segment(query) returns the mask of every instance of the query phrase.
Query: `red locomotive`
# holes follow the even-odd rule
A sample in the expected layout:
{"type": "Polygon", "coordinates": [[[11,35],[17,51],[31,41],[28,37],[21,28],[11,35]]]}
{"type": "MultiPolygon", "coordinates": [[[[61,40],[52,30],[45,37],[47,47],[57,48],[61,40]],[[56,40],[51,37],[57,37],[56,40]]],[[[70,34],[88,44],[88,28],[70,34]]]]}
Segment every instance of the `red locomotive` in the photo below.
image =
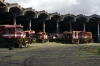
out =
{"type": "Polygon", "coordinates": [[[49,41],[49,39],[48,34],[45,32],[38,32],[37,37],[37,42],[44,42],[42,43],[47,42],[49,41]]]}
{"type": "Polygon", "coordinates": [[[23,26],[19,25],[0,25],[0,47],[3,47],[1,46],[6,47],[12,46],[17,47],[26,47],[27,46],[26,43],[25,39],[26,35],[24,31],[23,33],[23,26]]]}
{"type": "Polygon", "coordinates": [[[26,42],[32,44],[30,43],[36,42],[36,35],[34,30],[27,30],[23,32],[27,33],[26,34],[26,42]]]}
{"type": "Polygon", "coordinates": [[[64,31],[64,32],[58,35],[57,40],[58,42],[67,43],[74,43],[72,44],[77,43],[77,44],[80,43],[88,43],[93,42],[92,33],[92,32],[78,31],[71,31],[73,32],[64,31]]]}

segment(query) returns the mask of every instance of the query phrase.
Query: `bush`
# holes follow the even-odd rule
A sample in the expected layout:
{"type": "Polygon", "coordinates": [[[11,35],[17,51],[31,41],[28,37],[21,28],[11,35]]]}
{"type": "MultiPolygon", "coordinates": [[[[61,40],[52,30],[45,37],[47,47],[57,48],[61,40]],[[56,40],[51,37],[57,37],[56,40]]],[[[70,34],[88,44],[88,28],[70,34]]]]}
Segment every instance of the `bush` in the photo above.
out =
{"type": "Polygon", "coordinates": [[[100,56],[100,47],[96,47],[98,48],[95,50],[97,50],[97,54],[99,54],[100,56]]]}
{"type": "Polygon", "coordinates": [[[100,46],[88,46],[83,48],[85,49],[83,50],[87,51],[97,54],[99,54],[100,56],[100,46]]]}

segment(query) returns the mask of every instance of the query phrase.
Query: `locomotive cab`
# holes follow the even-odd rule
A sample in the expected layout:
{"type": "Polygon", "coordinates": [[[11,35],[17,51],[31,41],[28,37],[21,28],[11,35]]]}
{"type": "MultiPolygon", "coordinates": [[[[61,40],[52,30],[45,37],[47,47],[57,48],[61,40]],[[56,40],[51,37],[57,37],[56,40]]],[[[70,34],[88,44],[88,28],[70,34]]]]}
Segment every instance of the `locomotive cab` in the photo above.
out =
{"type": "Polygon", "coordinates": [[[36,38],[35,31],[33,30],[27,30],[23,32],[27,33],[26,34],[26,38],[25,38],[27,43],[32,44],[30,43],[35,43],[36,42],[36,38]]]}
{"type": "Polygon", "coordinates": [[[39,32],[37,35],[37,42],[44,42],[42,43],[47,42],[49,41],[49,39],[48,34],[45,32],[39,32]]]}
{"type": "Polygon", "coordinates": [[[0,47],[4,46],[2,47],[7,47],[11,46],[18,47],[26,46],[25,39],[24,40],[25,36],[25,33],[23,31],[23,26],[19,25],[0,25],[0,36],[2,36],[0,39],[0,44],[1,42],[0,47]]]}

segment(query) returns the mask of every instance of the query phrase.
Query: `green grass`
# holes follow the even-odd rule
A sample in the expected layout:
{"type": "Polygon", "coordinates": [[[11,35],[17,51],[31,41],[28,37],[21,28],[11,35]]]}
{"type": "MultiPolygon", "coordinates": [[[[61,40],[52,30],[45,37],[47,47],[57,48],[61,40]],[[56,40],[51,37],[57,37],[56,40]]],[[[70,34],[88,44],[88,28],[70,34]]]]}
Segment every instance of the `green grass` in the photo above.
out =
{"type": "Polygon", "coordinates": [[[4,60],[0,59],[0,63],[1,62],[4,60]]]}
{"type": "MultiPolygon", "coordinates": [[[[7,49],[9,48],[5,49],[1,48],[0,53],[0,62],[5,62],[5,64],[8,60],[8,62],[10,61],[16,63],[18,62],[16,61],[20,61],[23,62],[24,60],[28,60],[24,62],[28,62],[29,59],[32,63],[40,64],[39,63],[39,61],[41,66],[42,63],[40,62],[44,61],[48,64],[49,63],[50,65],[48,66],[67,66],[62,64],[66,64],[66,62],[75,62],[73,61],[81,63],[80,62],[81,60],[82,64],[84,62],[88,62],[89,58],[89,57],[93,57],[91,56],[96,57],[100,55],[96,55],[96,53],[91,52],[85,49],[93,46],[96,46],[100,46],[98,43],[98,45],[96,44],[64,44],[52,42],[48,42],[46,43],[38,43],[28,44],[28,47],[26,48],[15,48],[12,50],[7,49]],[[50,61],[45,61],[45,60],[49,60],[50,61]]],[[[100,51],[97,51],[97,48],[95,48],[95,51],[98,52],[100,51]]],[[[77,63],[75,63],[76,65],[74,66],[78,66],[77,63]]],[[[100,48],[98,47],[98,50],[100,50],[100,48]]],[[[70,66],[69,64],[68,66],[70,66]]]]}
{"type": "Polygon", "coordinates": [[[25,60],[25,57],[23,56],[13,56],[9,59],[12,60],[25,60]]]}
{"type": "Polygon", "coordinates": [[[86,46],[82,48],[85,52],[86,51],[94,53],[100,55],[100,46],[89,45],[91,46],[86,46]]]}

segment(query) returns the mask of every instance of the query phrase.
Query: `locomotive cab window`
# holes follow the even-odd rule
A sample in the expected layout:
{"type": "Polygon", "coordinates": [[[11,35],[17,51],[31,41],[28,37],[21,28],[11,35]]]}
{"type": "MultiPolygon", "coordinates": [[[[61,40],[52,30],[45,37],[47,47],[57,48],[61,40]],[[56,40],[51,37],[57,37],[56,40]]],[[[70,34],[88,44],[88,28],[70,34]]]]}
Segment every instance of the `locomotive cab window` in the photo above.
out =
{"type": "Polygon", "coordinates": [[[26,33],[26,37],[29,37],[29,33],[27,31],[26,33]]]}
{"type": "Polygon", "coordinates": [[[16,28],[16,32],[24,31],[23,30],[23,28],[17,27],[16,28]]]}
{"type": "Polygon", "coordinates": [[[8,28],[6,29],[7,33],[8,34],[13,34],[13,29],[12,28],[8,28]]]}

